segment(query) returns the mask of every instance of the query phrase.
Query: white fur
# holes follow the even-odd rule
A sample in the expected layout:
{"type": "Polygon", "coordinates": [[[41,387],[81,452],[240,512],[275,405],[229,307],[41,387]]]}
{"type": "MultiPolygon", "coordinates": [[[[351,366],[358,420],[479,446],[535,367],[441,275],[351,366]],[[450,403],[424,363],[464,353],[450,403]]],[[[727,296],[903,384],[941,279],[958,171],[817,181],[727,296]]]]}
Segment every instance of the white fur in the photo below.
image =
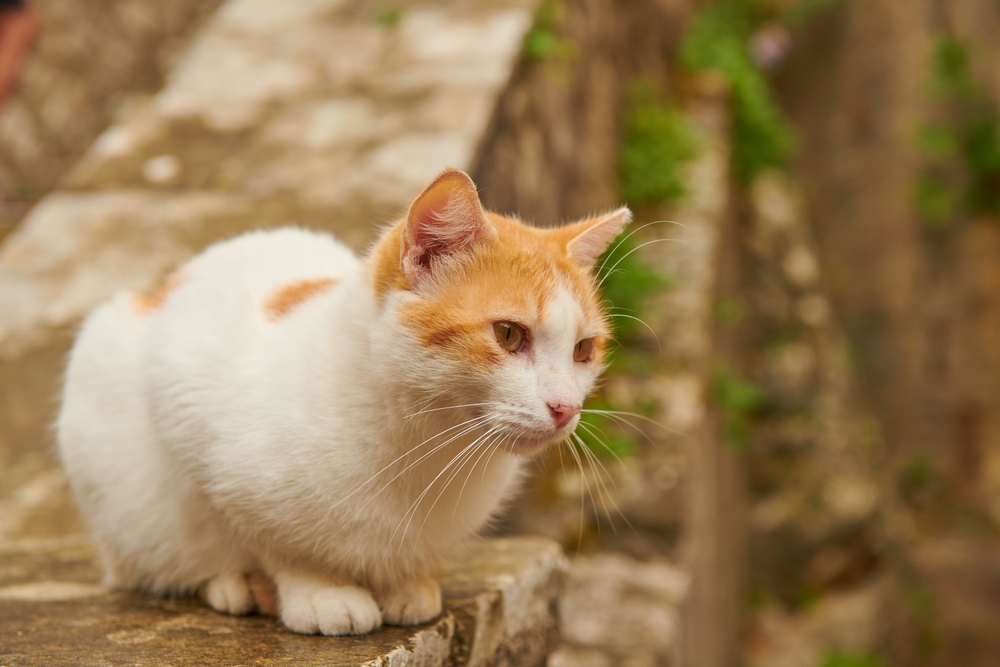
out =
{"type": "Polygon", "coordinates": [[[546,402],[581,403],[598,371],[572,362],[573,344],[588,333],[580,308],[565,289],[551,303],[551,313],[540,313],[530,354],[512,356],[496,374],[474,372],[445,355],[430,354],[397,316],[398,308],[416,294],[394,292],[380,305],[365,268],[349,250],[328,236],[295,229],[251,233],[211,248],[182,268],[184,278],[159,311],[138,313],[131,294],[120,293],[86,319],[70,358],[58,428],[59,449],[78,503],[99,545],[108,585],[157,592],[199,590],[208,603],[220,611],[243,614],[253,606],[244,574],[263,570],[277,585],[282,621],[295,632],[363,633],[385,622],[408,624],[427,620],[440,612],[440,592],[432,576],[441,551],[481,529],[515,487],[523,458],[517,455],[517,441],[540,442],[564,437],[576,422],[555,435],[546,402]],[[274,322],[265,317],[262,306],[275,290],[294,281],[329,276],[339,283],[274,322]]]}

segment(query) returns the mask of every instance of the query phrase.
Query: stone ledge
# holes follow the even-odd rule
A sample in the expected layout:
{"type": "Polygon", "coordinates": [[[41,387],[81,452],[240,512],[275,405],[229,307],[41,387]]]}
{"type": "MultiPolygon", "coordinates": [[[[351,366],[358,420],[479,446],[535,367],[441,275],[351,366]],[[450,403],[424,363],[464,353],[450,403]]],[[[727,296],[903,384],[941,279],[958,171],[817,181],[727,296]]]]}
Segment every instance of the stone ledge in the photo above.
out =
{"type": "Polygon", "coordinates": [[[540,665],[558,639],[557,601],[566,576],[567,560],[555,542],[541,538],[507,538],[469,544],[456,551],[443,567],[444,614],[433,622],[414,628],[384,627],[364,637],[299,636],[284,629],[276,619],[262,616],[234,617],[217,614],[193,598],[166,599],[106,590],[97,584],[101,572],[89,541],[83,536],[48,540],[25,540],[0,545],[0,665],[7,667],[81,665],[156,664],[271,665],[284,664],[336,666],[540,665]]]}

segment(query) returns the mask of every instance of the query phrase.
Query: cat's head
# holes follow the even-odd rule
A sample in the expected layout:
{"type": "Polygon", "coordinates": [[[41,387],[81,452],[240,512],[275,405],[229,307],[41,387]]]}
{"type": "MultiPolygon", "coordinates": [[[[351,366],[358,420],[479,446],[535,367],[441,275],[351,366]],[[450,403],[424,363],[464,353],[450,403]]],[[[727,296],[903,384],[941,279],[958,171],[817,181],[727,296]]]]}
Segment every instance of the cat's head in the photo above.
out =
{"type": "Polygon", "coordinates": [[[546,444],[566,438],[578,424],[581,407],[602,369],[611,330],[600,301],[594,263],[632,217],[627,208],[553,229],[537,229],[513,219],[484,211],[472,180],[460,170],[445,170],[414,200],[405,219],[384,235],[369,259],[377,297],[390,315],[403,341],[399,343],[409,373],[436,403],[468,406],[454,410],[453,420],[478,419],[506,448],[522,453],[538,451],[546,444]]]}

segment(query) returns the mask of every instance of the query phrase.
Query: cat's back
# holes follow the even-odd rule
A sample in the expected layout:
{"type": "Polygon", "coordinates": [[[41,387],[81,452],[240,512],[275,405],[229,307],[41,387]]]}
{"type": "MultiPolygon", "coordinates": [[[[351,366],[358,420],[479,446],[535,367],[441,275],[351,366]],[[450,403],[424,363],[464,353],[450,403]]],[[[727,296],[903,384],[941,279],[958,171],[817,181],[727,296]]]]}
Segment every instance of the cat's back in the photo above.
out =
{"type": "Polygon", "coordinates": [[[228,286],[242,290],[253,301],[260,304],[283,288],[301,281],[342,280],[357,269],[359,261],[352,251],[328,234],[290,227],[273,230],[251,232],[213,246],[178,269],[173,278],[180,286],[186,283],[212,287],[228,286]]]}

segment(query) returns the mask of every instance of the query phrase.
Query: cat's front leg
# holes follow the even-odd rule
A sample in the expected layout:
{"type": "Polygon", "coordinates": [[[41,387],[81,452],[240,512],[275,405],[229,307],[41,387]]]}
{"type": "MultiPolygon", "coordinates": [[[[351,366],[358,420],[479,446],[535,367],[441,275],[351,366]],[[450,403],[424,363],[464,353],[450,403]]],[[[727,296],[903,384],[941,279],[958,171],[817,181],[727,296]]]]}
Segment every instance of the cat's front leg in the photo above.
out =
{"type": "Polygon", "coordinates": [[[440,587],[437,580],[429,577],[418,577],[406,581],[380,594],[378,599],[382,612],[383,621],[390,625],[412,625],[429,621],[441,613],[442,604],[440,587]]]}
{"type": "Polygon", "coordinates": [[[371,593],[365,589],[351,584],[335,584],[300,574],[284,571],[273,576],[278,592],[280,618],[286,627],[299,634],[348,635],[364,634],[380,626],[382,622],[382,615],[371,593]]]}

